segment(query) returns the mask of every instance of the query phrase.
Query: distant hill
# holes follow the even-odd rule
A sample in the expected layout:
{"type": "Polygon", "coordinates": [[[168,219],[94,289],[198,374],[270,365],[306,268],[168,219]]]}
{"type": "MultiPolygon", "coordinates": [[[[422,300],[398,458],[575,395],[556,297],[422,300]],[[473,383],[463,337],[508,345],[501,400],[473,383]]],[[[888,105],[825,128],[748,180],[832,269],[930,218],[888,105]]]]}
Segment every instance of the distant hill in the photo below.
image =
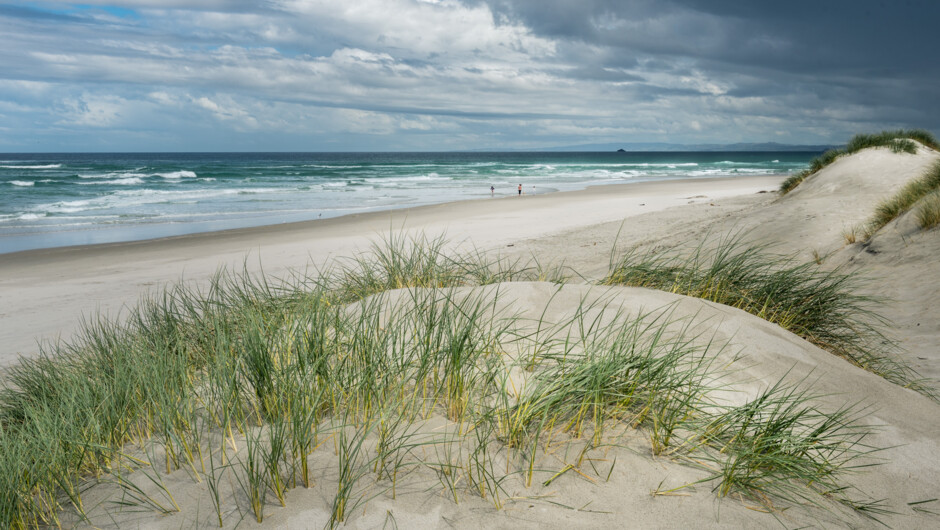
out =
{"type": "Polygon", "coordinates": [[[715,144],[679,144],[656,142],[646,143],[615,143],[589,144],[521,149],[480,149],[476,151],[519,151],[542,152],[565,152],[584,151],[599,152],[623,150],[629,152],[668,152],[691,151],[814,151],[821,152],[837,146],[829,145],[800,145],[784,144],[773,142],[753,143],[715,144]]]}

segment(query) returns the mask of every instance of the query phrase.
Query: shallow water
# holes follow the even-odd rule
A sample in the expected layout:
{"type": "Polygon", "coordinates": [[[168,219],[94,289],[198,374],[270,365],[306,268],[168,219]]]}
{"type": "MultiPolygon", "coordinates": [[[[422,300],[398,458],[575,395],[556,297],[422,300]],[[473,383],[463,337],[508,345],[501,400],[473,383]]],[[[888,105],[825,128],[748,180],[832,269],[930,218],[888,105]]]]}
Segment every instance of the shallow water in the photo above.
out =
{"type": "Polygon", "coordinates": [[[673,179],[771,174],[786,175],[805,168],[815,152],[575,153],[540,152],[536,153],[188,153],[166,154],[0,154],[0,253],[59,246],[135,240],[216,230],[334,217],[353,213],[491,197],[490,186],[495,188],[494,196],[514,195],[520,183],[527,194],[580,189],[594,185],[673,179]]]}

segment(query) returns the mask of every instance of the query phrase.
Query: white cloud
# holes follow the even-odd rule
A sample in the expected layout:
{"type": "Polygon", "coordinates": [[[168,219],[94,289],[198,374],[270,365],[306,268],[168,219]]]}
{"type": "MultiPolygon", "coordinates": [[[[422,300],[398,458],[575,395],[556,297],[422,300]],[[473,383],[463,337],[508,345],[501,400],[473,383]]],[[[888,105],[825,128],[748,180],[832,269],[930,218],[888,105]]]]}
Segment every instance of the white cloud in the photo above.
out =
{"type": "Polygon", "coordinates": [[[555,54],[555,42],[533,35],[529,29],[517,24],[497,24],[492,12],[485,4],[467,5],[455,1],[419,2],[408,0],[358,0],[354,2],[312,0],[282,0],[274,4],[285,12],[297,17],[297,24],[308,27],[312,24],[345,40],[355,42],[357,46],[366,49],[377,46],[395,50],[409,58],[426,58],[432,55],[445,54],[451,57],[481,57],[497,58],[501,61],[526,61],[555,54]]]}
{"type": "Polygon", "coordinates": [[[174,107],[179,106],[181,102],[177,97],[166,92],[162,91],[158,91],[149,93],[147,96],[149,99],[160,105],[174,107]]]}
{"type": "Polygon", "coordinates": [[[67,98],[62,101],[61,119],[59,123],[66,125],[88,126],[97,128],[115,125],[122,119],[122,112],[127,107],[128,101],[120,97],[114,96],[90,94],[86,93],[77,98],[67,98]]]}
{"type": "Polygon", "coordinates": [[[193,98],[193,103],[197,106],[209,111],[217,119],[223,121],[231,121],[235,122],[237,126],[248,129],[253,129],[258,127],[258,121],[251,113],[230,97],[222,95],[215,97],[220,103],[204,96],[203,97],[193,98]]]}

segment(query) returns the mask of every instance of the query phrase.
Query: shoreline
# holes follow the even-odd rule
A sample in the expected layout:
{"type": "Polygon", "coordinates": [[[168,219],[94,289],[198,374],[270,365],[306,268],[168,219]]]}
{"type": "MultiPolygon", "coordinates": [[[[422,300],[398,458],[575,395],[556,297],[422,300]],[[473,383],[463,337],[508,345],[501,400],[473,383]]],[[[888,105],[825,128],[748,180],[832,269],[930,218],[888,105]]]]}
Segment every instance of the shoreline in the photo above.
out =
{"type": "MultiPolygon", "coordinates": [[[[352,222],[369,223],[380,217],[396,218],[406,217],[410,214],[421,215],[442,207],[457,206],[464,210],[465,205],[476,204],[486,204],[492,201],[506,201],[519,200],[518,195],[468,199],[431,204],[393,208],[360,213],[347,214],[329,218],[287,222],[195,232],[176,235],[98,243],[66,245],[22,250],[0,253],[4,262],[9,260],[42,258],[43,254],[72,253],[80,249],[105,250],[129,245],[174,243],[203,238],[263,235],[290,231],[305,232],[318,227],[327,228],[352,222]]],[[[594,198],[612,194],[625,195],[627,191],[660,191],[661,185],[670,186],[685,183],[697,185],[704,183],[715,183],[716,189],[726,191],[735,187],[729,184],[750,184],[755,180],[784,180],[787,176],[773,175],[749,175],[745,177],[712,177],[668,179],[627,183],[594,185],[578,190],[531,193],[522,195],[522,200],[543,200],[547,198],[594,198]]]]}
{"type": "Polygon", "coordinates": [[[690,179],[596,186],[582,190],[496,199],[478,199],[361,214],[326,219],[185,235],[149,240],[30,250],[6,254],[0,260],[0,368],[8,366],[21,356],[36,357],[39,342],[66,339],[77,329],[82,317],[99,314],[112,319],[145,295],[177,281],[204,282],[222,267],[283,278],[293,271],[319,267],[338,257],[349,257],[389,231],[423,232],[429,235],[445,234],[451,244],[472,246],[487,251],[499,248],[520,252],[525,247],[516,243],[534,239],[550,239],[561,233],[685,205],[775,190],[784,176],[751,176],[732,178],[690,179]]]}

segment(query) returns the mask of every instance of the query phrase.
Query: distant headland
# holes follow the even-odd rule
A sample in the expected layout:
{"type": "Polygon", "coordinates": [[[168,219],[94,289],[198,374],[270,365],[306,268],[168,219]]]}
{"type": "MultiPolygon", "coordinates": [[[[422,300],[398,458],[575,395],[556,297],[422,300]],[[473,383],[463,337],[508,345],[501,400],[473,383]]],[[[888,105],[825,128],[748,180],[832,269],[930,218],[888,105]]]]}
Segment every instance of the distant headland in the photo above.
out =
{"type": "Polygon", "coordinates": [[[575,152],[579,151],[588,152],[685,152],[760,152],[764,151],[777,152],[822,152],[838,146],[826,144],[786,144],[774,142],[718,144],[682,144],[659,142],[643,142],[639,143],[603,143],[517,149],[478,149],[473,151],[518,151],[541,152],[575,152]]]}

